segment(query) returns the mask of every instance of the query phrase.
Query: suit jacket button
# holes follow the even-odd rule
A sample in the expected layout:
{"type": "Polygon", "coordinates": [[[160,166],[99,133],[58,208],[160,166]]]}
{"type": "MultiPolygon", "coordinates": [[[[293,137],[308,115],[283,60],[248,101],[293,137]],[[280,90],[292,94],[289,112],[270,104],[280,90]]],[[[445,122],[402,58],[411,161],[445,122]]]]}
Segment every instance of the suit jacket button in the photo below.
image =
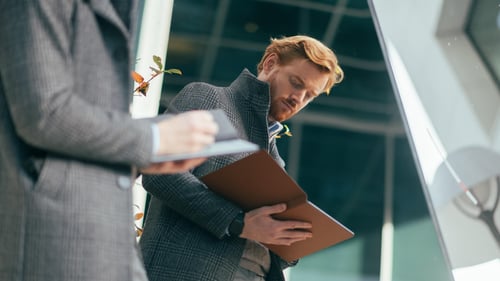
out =
{"type": "Polygon", "coordinates": [[[117,180],[118,186],[123,189],[127,189],[131,188],[131,181],[129,176],[119,176],[117,180]]]}

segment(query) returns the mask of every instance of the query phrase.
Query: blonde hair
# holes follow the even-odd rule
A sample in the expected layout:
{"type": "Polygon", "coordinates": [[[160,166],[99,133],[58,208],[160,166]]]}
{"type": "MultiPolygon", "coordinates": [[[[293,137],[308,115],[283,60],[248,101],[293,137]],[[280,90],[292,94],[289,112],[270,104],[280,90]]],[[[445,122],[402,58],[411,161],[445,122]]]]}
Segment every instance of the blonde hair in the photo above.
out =
{"type": "Polygon", "coordinates": [[[331,88],[342,81],[344,77],[343,71],[339,65],[336,56],[332,50],[316,39],[307,36],[297,35],[298,36],[284,37],[279,39],[271,38],[271,42],[266,49],[264,54],[261,60],[257,66],[258,74],[263,70],[263,63],[270,54],[277,54],[281,65],[285,65],[295,59],[305,58],[316,64],[321,71],[330,74],[330,76],[325,87],[324,92],[329,93],[331,88]]]}

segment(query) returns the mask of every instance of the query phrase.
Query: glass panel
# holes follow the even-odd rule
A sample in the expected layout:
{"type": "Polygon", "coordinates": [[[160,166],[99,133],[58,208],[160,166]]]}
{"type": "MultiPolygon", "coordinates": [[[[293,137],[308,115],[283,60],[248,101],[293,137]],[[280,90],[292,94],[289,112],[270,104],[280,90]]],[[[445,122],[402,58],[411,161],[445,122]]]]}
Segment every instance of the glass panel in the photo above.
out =
{"type": "Polygon", "coordinates": [[[471,9],[470,18],[467,29],[468,34],[487,66],[491,71],[498,84],[500,81],[500,8],[498,1],[474,1],[471,9]]]}
{"type": "Polygon", "coordinates": [[[249,51],[238,49],[221,47],[218,52],[213,71],[211,79],[214,81],[220,81],[215,84],[222,85],[227,85],[228,83],[224,81],[233,81],[241,72],[245,68],[257,76],[257,65],[260,60],[262,56],[262,51],[249,51]]]}
{"type": "Polygon", "coordinates": [[[302,137],[301,146],[305,148],[300,157],[301,167],[298,178],[298,182],[307,193],[309,200],[353,230],[356,234],[355,238],[303,258],[298,266],[291,270],[291,280],[312,280],[316,281],[353,280],[378,280],[380,262],[381,232],[383,208],[384,166],[385,148],[384,137],[364,134],[310,125],[305,125],[302,130],[302,137]]]}
{"type": "Polygon", "coordinates": [[[352,57],[370,60],[378,60],[380,57],[380,49],[376,48],[371,48],[369,53],[366,49],[368,42],[376,42],[376,33],[372,24],[366,24],[373,21],[372,20],[367,13],[366,17],[347,16],[343,17],[335,39],[336,42],[342,42],[342,44],[334,44],[335,48],[334,49],[337,53],[352,57]]]}
{"type": "Polygon", "coordinates": [[[214,25],[216,13],[219,1],[215,0],[183,0],[181,1],[174,1],[174,11],[172,15],[171,29],[177,32],[182,33],[209,34],[211,31],[214,25]]]}
{"type": "Polygon", "coordinates": [[[427,207],[427,205],[412,156],[407,139],[397,139],[395,143],[394,168],[394,185],[393,206],[394,234],[393,280],[418,281],[426,281],[430,280],[449,281],[451,277],[448,271],[445,258],[439,244],[439,240],[427,207]]]}
{"type": "MultiPolygon", "coordinates": [[[[385,104],[394,104],[394,95],[393,95],[389,77],[386,71],[371,71],[347,66],[343,66],[344,72],[349,74],[341,83],[333,87],[330,94],[336,97],[354,98],[358,100],[374,102],[385,104]]],[[[328,97],[319,97],[328,99],[328,97]]],[[[314,106],[313,102],[310,106],[314,106]]]]}
{"type": "Polygon", "coordinates": [[[296,34],[298,30],[298,20],[299,8],[295,7],[261,1],[231,1],[230,11],[227,15],[226,24],[224,30],[223,37],[228,38],[234,38],[244,40],[258,40],[267,44],[270,37],[274,37],[284,35],[296,34]],[[283,34],[283,30],[287,30],[291,34],[283,34]]]}
{"type": "MultiPolygon", "coordinates": [[[[385,54],[402,115],[405,121],[431,214],[443,249],[446,254],[445,259],[455,281],[476,280],[497,280],[500,275],[500,212],[497,208],[500,195],[498,181],[500,169],[500,94],[494,80],[464,31],[470,8],[470,1],[436,0],[413,1],[409,0],[370,0],[371,6],[385,54]]],[[[498,1],[482,1],[490,4],[489,8],[498,11],[498,1]]],[[[498,63],[489,59],[489,63],[498,63]]]]}

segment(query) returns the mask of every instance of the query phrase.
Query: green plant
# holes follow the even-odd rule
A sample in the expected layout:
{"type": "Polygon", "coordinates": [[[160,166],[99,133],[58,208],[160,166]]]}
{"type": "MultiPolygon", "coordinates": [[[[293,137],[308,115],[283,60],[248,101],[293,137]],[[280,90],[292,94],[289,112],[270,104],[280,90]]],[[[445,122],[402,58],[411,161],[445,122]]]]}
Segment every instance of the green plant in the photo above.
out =
{"type": "Polygon", "coordinates": [[[293,136],[292,135],[292,134],[288,126],[285,124],[284,126],[285,132],[277,134],[277,135],[274,137],[278,139],[279,138],[280,138],[285,135],[289,137],[293,136]]]}
{"type": "MultiPolygon", "coordinates": [[[[182,75],[182,72],[178,69],[172,69],[164,70],[162,61],[159,56],[153,55],[153,61],[157,67],[149,67],[152,72],[148,80],[147,80],[141,75],[135,71],[130,72],[133,79],[138,85],[133,92],[134,95],[142,96],[146,96],[151,82],[154,78],[159,76],[159,75],[164,73],[182,75]]],[[[134,227],[137,237],[142,236],[143,228],[138,226],[135,222],[141,220],[144,216],[144,212],[141,211],[139,206],[134,204],[134,207],[137,208],[137,212],[134,211],[134,227]]],[[[136,183],[137,186],[141,184],[136,183]]]]}
{"type": "Polygon", "coordinates": [[[131,75],[134,81],[139,84],[134,90],[133,93],[135,96],[137,92],[138,93],[143,96],[146,96],[149,88],[150,83],[154,78],[163,73],[172,74],[182,75],[182,72],[178,69],[166,69],[168,70],[163,69],[163,64],[161,59],[159,56],[153,55],[153,61],[157,67],[149,67],[152,71],[149,79],[147,80],[141,75],[135,71],[131,71],[131,75]]]}

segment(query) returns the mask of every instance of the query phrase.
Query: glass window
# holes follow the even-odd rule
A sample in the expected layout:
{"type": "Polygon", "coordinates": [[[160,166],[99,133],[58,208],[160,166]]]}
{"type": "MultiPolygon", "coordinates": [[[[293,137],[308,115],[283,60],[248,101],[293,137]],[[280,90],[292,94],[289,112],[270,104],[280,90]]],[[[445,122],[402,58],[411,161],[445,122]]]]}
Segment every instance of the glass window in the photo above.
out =
{"type": "Polygon", "coordinates": [[[467,33],[494,77],[494,78],[498,84],[500,80],[500,5],[498,1],[476,1],[473,1],[470,11],[470,17],[467,26],[467,33]]]}

